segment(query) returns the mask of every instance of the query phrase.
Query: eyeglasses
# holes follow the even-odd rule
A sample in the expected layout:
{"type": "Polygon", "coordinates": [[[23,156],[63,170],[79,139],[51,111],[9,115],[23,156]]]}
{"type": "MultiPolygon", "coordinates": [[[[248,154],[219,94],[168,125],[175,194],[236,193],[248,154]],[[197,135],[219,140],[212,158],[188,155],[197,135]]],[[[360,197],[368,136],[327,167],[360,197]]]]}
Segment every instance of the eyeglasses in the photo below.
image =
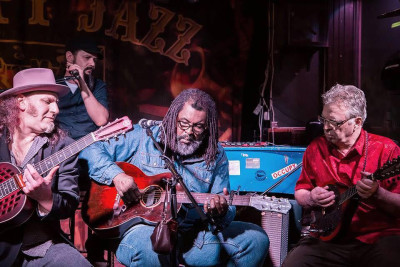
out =
{"type": "Polygon", "coordinates": [[[179,128],[185,131],[189,129],[190,128],[192,128],[193,133],[197,134],[201,134],[202,133],[206,130],[206,126],[202,123],[200,123],[192,124],[186,121],[178,120],[178,124],[179,128]]]}
{"type": "Polygon", "coordinates": [[[338,122],[336,121],[327,119],[322,116],[318,116],[318,121],[323,124],[326,125],[324,124],[328,123],[334,127],[337,128],[341,127],[343,124],[350,120],[354,118],[354,117],[338,122]]]}

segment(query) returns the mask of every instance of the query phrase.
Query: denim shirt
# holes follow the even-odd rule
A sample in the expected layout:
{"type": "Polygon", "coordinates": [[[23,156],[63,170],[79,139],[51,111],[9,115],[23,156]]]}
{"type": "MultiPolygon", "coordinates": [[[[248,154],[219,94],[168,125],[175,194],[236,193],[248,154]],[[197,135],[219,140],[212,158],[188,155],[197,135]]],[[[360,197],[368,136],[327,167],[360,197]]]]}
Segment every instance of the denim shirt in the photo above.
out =
{"type": "MultiPolygon", "coordinates": [[[[124,171],[114,163],[119,161],[131,163],[140,169],[147,175],[154,175],[169,172],[165,167],[164,160],[160,157],[160,153],[156,148],[144,129],[138,125],[134,125],[134,129],[126,134],[126,136],[113,139],[108,142],[98,142],[93,144],[81,152],[79,158],[88,161],[89,171],[90,177],[100,183],[110,185],[114,177],[124,171]]],[[[230,190],[228,168],[228,161],[222,146],[218,144],[218,152],[215,160],[208,167],[203,158],[195,158],[174,161],[175,168],[182,177],[185,184],[191,192],[222,194],[224,187],[230,190]]],[[[195,225],[200,226],[200,218],[195,209],[189,204],[184,204],[179,213],[180,229],[193,227],[195,225]]],[[[223,227],[227,226],[234,218],[236,210],[235,206],[230,206],[226,215],[221,221],[223,227]]],[[[161,129],[158,125],[151,128],[156,141],[160,140],[161,129]]]]}

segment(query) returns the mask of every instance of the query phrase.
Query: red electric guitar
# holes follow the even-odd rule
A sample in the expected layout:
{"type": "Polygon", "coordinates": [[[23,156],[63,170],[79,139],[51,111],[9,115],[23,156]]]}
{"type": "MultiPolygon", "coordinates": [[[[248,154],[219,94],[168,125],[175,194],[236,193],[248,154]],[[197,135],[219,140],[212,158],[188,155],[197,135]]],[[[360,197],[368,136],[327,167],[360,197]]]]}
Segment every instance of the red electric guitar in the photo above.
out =
{"type": "MultiPolygon", "coordinates": [[[[310,235],[318,238],[324,241],[328,241],[339,238],[344,235],[358,206],[358,202],[353,198],[357,193],[356,187],[352,186],[346,190],[342,190],[334,185],[328,185],[330,191],[335,192],[335,202],[332,206],[325,208],[314,208],[305,212],[306,214],[302,220],[305,221],[309,228],[305,232],[309,231],[310,235]]],[[[367,178],[374,180],[383,180],[394,176],[400,173],[400,157],[399,157],[387,162],[367,178]]]]}
{"type": "MultiPolygon", "coordinates": [[[[165,194],[162,178],[171,178],[171,173],[165,173],[152,176],[147,176],[137,167],[131,164],[123,162],[117,162],[118,166],[123,169],[125,173],[133,177],[142,194],[140,202],[129,207],[124,205],[117,192],[114,186],[103,185],[92,181],[90,189],[82,206],[82,217],[89,227],[100,236],[104,238],[119,238],[129,228],[138,223],[144,223],[154,225],[162,219],[161,215],[163,210],[165,194]]],[[[286,214],[290,210],[291,206],[288,199],[275,198],[258,195],[233,195],[232,197],[224,196],[230,205],[245,206],[251,206],[259,210],[266,211],[273,211],[286,214]]],[[[190,203],[189,199],[178,183],[177,190],[177,194],[178,210],[182,203],[190,203]]],[[[191,193],[198,203],[203,203],[210,200],[214,195],[207,193],[191,193]]]]}
{"type": "MultiPolygon", "coordinates": [[[[22,224],[30,218],[34,211],[35,206],[33,201],[25,195],[21,189],[25,186],[23,179],[23,173],[21,173],[20,169],[12,164],[4,162],[0,164],[0,232],[22,224]]],[[[101,140],[105,140],[126,132],[132,128],[132,121],[126,116],[110,123],[72,143],[61,150],[53,154],[49,157],[33,165],[33,166],[37,171],[41,175],[79,152],[93,143],[101,140]]]]}

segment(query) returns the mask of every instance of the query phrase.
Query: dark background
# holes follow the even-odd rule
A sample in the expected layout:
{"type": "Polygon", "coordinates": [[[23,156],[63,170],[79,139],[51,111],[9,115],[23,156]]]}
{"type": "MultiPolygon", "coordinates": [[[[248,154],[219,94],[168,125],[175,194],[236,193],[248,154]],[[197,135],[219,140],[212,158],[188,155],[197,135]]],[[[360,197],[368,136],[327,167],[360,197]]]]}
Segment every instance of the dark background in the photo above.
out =
{"type": "MultiPolygon", "coordinates": [[[[184,88],[195,87],[208,91],[216,100],[219,108],[221,140],[252,141],[259,138],[258,116],[252,114],[263,94],[265,101],[263,127],[269,127],[272,120],[278,129],[297,129],[304,133],[304,127],[321,112],[320,94],[336,83],[353,84],[361,88],[366,93],[368,104],[368,118],[364,127],[369,131],[397,139],[399,131],[399,106],[400,68],[394,67],[384,71],[385,66],[395,66],[399,61],[399,28],[391,28],[392,23],[398,21],[400,17],[378,19],[377,15],[400,8],[400,2],[396,0],[309,0],[305,1],[273,0],[175,0],[141,1],[92,0],[76,1],[36,0],[30,1],[10,0],[0,2],[0,85],[2,89],[12,87],[12,77],[20,69],[32,67],[45,67],[53,69],[56,75],[61,75],[64,64],[64,45],[68,39],[80,35],[89,35],[96,39],[104,51],[105,59],[99,63],[97,73],[108,83],[112,118],[127,115],[135,122],[141,118],[162,119],[172,99],[184,88]],[[173,53],[169,52],[180,41],[181,46],[173,53]]],[[[292,139],[288,142],[297,145],[305,145],[292,139]]],[[[264,130],[263,141],[268,139],[264,130]]]]}

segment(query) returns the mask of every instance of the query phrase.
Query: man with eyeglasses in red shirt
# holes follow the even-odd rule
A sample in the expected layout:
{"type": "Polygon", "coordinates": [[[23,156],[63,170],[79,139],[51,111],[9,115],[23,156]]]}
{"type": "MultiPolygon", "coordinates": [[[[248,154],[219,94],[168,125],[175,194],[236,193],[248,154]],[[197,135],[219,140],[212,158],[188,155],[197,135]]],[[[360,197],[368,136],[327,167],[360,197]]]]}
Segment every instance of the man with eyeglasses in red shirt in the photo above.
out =
{"type": "Polygon", "coordinates": [[[313,211],[308,218],[311,225],[309,235],[305,235],[288,255],[283,264],[284,267],[295,266],[399,266],[400,259],[397,247],[400,243],[400,179],[396,176],[379,181],[370,179],[370,174],[374,172],[386,162],[400,155],[400,149],[393,141],[388,138],[369,133],[362,128],[366,118],[366,100],[363,91],[351,85],[342,85],[338,84],[322,95],[324,107],[319,120],[323,125],[324,136],[318,137],[308,146],[303,159],[303,169],[295,188],[295,198],[305,211],[313,211]],[[357,199],[351,199],[343,203],[343,192],[349,193],[348,188],[352,188],[357,199]],[[321,218],[326,220],[326,225],[321,224],[321,218]],[[354,207],[352,212],[345,208],[354,207]],[[344,213],[336,212],[333,207],[344,213]],[[335,191],[331,185],[335,186],[335,191]]]}

